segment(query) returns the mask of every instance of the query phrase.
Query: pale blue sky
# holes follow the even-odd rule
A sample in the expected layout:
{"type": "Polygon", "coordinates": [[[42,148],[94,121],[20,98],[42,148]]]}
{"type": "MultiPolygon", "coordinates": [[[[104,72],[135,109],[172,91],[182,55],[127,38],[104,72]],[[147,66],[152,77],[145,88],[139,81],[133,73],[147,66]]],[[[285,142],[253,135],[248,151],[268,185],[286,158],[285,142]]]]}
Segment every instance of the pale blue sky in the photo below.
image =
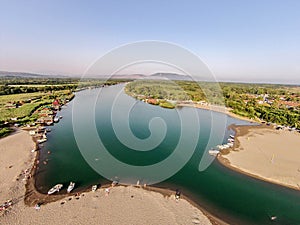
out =
{"type": "Polygon", "coordinates": [[[117,46],[132,42],[144,40],[160,40],[174,43],[186,48],[197,54],[211,69],[219,80],[229,79],[236,80],[300,82],[300,1],[263,1],[245,1],[241,0],[231,1],[222,0],[216,1],[74,1],[33,1],[29,0],[19,1],[8,0],[0,2],[0,70],[53,73],[70,74],[82,74],[94,60],[117,46]]]}

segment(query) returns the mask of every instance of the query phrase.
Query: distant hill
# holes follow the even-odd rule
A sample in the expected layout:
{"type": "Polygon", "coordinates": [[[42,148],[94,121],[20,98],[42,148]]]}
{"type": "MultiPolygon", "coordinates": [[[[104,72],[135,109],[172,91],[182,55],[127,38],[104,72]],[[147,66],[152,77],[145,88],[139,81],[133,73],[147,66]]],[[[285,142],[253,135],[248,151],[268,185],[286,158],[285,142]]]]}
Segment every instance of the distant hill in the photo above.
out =
{"type": "MultiPolygon", "coordinates": [[[[177,74],[175,73],[154,73],[156,74],[148,75],[139,74],[117,75],[109,76],[103,75],[99,76],[93,75],[86,75],[83,77],[88,78],[101,78],[105,79],[109,78],[116,79],[129,79],[133,80],[144,79],[149,79],[158,80],[156,79],[165,80],[192,80],[189,76],[177,74]]],[[[0,78],[52,78],[72,78],[70,77],[76,78],[80,78],[80,76],[78,75],[71,76],[61,75],[38,74],[37,73],[17,72],[0,71],[0,78]]]]}
{"type": "Polygon", "coordinates": [[[111,78],[118,79],[135,79],[133,80],[142,79],[161,80],[192,80],[191,78],[185,75],[183,75],[172,73],[154,73],[156,74],[147,75],[139,74],[121,75],[115,75],[111,78]]]}
{"type": "Polygon", "coordinates": [[[182,75],[174,73],[157,73],[150,75],[151,79],[160,79],[177,80],[192,80],[192,78],[186,75],[182,75]]]}
{"type": "Polygon", "coordinates": [[[68,76],[60,75],[56,75],[38,74],[32,73],[20,72],[16,72],[0,71],[0,78],[68,78],[68,76]]]}
{"type": "Polygon", "coordinates": [[[129,75],[114,75],[109,78],[116,79],[128,79],[135,80],[140,79],[144,79],[148,76],[146,76],[142,74],[133,74],[129,75]]]}

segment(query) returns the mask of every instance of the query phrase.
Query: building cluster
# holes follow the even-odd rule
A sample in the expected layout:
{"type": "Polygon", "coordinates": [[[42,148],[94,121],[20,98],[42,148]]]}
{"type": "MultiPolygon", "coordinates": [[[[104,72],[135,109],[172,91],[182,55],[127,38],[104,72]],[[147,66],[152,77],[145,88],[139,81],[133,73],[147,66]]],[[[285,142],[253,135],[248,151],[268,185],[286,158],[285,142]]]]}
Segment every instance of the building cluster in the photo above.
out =
{"type": "Polygon", "coordinates": [[[300,108],[300,96],[292,96],[297,100],[292,100],[283,95],[272,97],[267,94],[259,95],[247,94],[247,99],[242,101],[247,104],[250,100],[251,99],[255,99],[256,103],[261,105],[264,104],[266,104],[271,105],[275,103],[282,107],[285,107],[289,109],[295,109],[300,108]]]}
{"type": "Polygon", "coordinates": [[[59,118],[55,116],[58,110],[60,110],[63,104],[65,104],[67,100],[63,100],[55,99],[52,103],[52,105],[48,105],[35,112],[36,113],[38,114],[38,118],[36,121],[37,124],[51,125],[55,122],[58,122],[59,118]]]}

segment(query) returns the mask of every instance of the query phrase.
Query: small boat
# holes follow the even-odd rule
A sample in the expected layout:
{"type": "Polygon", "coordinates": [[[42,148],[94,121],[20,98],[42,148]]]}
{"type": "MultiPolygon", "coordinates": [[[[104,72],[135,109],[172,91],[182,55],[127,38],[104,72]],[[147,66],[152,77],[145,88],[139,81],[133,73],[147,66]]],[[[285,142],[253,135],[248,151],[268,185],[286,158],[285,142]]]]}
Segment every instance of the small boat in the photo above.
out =
{"type": "Polygon", "coordinates": [[[223,144],[223,148],[226,149],[230,147],[228,144],[223,144]]]}
{"type": "Polygon", "coordinates": [[[53,187],[48,191],[48,195],[55,193],[55,192],[59,192],[60,190],[63,186],[62,184],[58,184],[53,187]]]}
{"type": "Polygon", "coordinates": [[[226,149],[228,149],[230,146],[228,144],[224,144],[222,145],[218,145],[217,148],[221,150],[226,149]]]}
{"type": "Polygon", "coordinates": [[[113,187],[117,185],[118,185],[119,182],[116,180],[114,180],[111,185],[113,187]]]}
{"type": "Polygon", "coordinates": [[[52,129],[48,128],[47,127],[46,132],[51,132],[51,130],[52,129]]]}
{"type": "Polygon", "coordinates": [[[228,141],[230,142],[234,142],[235,140],[233,138],[229,138],[228,141]]]}
{"type": "Polygon", "coordinates": [[[213,150],[209,150],[208,153],[213,156],[217,156],[220,152],[221,151],[217,150],[211,149],[213,150]]]}
{"type": "Polygon", "coordinates": [[[56,116],[53,120],[55,123],[59,122],[59,117],[56,116]]]}
{"type": "Polygon", "coordinates": [[[59,119],[62,119],[64,117],[60,116],[59,115],[59,119]]]}
{"type": "Polygon", "coordinates": [[[67,192],[69,193],[74,189],[75,185],[75,183],[74,182],[70,182],[69,187],[68,185],[67,192]]]}
{"type": "Polygon", "coordinates": [[[269,218],[273,221],[277,219],[277,216],[272,216],[269,218]]]}
{"type": "Polygon", "coordinates": [[[230,138],[234,139],[236,137],[234,135],[230,135],[229,134],[230,138]]]}
{"type": "Polygon", "coordinates": [[[233,147],[234,144],[231,142],[226,144],[230,147],[233,147]]]}
{"type": "Polygon", "coordinates": [[[46,140],[48,139],[45,138],[37,140],[38,143],[42,143],[48,141],[46,140]]]}
{"type": "Polygon", "coordinates": [[[93,185],[92,187],[92,191],[95,192],[97,189],[97,185],[93,185]]]}

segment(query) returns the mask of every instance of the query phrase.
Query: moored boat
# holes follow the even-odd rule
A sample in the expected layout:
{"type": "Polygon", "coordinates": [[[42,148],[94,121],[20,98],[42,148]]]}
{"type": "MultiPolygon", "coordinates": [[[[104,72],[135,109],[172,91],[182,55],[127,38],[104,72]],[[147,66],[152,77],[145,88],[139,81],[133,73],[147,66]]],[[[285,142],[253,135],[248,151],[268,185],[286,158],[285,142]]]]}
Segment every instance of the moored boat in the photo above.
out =
{"type": "Polygon", "coordinates": [[[69,193],[74,189],[75,185],[75,183],[74,182],[70,182],[69,187],[68,185],[67,192],[69,193]]]}
{"type": "Polygon", "coordinates": [[[233,147],[234,144],[231,142],[226,144],[230,147],[233,147]]]}
{"type": "Polygon", "coordinates": [[[55,192],[59,192],[60,190],[63,186],[62,184],[58,184],[53,187],[48,191],[48,195],[55,193],[55,192]]]}
{"type": "Polygon", "coordinates": [[[47,139],[45,138],[44,138],[37,140],[38,143],[42,143],[47,141],[47,139]]]}
{"type": "Polygon", "coordinates": [[[213,156],[217,156],[220,152],[221,151],[217,150],[211,149],[213,150],[209,150],[208,153],[213,156]]]}
{"type": "Polygon", "coordinates": [[[93,185],[92,187],[92,191],[95,192],[97,189],[97,185],[93,185]]]}
{"type": "Polygon", "coordinates": [[[113,187],[117,185],[118,185],[119,182],[116,180],[114,180],[111,185],[113,187]]]}

